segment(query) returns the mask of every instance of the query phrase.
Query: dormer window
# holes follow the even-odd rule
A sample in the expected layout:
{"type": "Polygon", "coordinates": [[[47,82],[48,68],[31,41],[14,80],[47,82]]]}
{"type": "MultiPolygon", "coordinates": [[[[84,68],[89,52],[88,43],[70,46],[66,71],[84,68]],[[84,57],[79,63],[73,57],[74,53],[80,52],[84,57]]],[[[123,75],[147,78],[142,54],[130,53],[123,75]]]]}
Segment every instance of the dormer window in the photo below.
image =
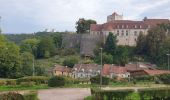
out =
{"type": "Polygon", "coordinates": [[[122,25],[122,28],[124,28],[124,25],[122,25]]]}
{"type": "Polygon", "coordinates": [[[128,25],[126,25],[126,28],[128,28],[128,25]]]}
{"type": "Polygon", "coordinates": [[[141,24],[140,27],[141,28],[142,28],[141,24]]]}
{"type": "Polygon", "coordinates": [[[134,27],[137,28],[136,24],[134,27]]]}
{"type": "Polygon", "coordinates": [[[117,25],[117,28],[119,28],[119,25],[117,25]]]}

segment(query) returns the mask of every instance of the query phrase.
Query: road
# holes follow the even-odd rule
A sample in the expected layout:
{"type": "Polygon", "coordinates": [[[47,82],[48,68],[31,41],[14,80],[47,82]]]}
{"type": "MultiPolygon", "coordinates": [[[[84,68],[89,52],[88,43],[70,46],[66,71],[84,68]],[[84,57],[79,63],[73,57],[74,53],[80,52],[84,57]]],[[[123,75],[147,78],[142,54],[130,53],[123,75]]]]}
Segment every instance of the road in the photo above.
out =
{"type": "Polygon", "coordinates": [[[86,97],[90,95],[91,95],[90,90],[89,88],[56,88],[58,89],[53,89],[39,90],[38,93],[38,98],[41,100],[82,100],[86,97]]]}

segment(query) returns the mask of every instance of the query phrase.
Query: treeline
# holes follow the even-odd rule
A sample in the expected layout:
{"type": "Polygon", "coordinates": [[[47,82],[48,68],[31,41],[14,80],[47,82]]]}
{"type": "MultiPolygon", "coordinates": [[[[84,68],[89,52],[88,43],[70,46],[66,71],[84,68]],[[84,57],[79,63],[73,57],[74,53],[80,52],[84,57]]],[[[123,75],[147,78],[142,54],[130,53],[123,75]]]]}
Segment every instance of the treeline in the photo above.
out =
{"type": "MultiPolygon", "coordinates": [[[[62,37],[60,33],[56,33],[38,32],[38,33],[30,35],[28,35],[30,37],[25,37],[23,36],[27,36],[27,35],[21,36],[23,35],[20,35],[22,38],[19,39],[23,41],[20,41],[17,46],[14,42],[10,42],[4,35],[0,35],[0,76],[2,78],[16,78],[24,76],[28,76],[32,75],[33,71],[33,64],[36,58],[37,59],[44,58],[48,58],[57,54],[59,49],[61,48],[62,41],[62,37]]],[[[35,65],[35,75],[44,75],[45,73],[45,68],[43,68],[37,65],[35,65]]],[[[11,36],[13,36],[12,34],[11,36]]],[[[16,37],[15,39],[17,39],[16,37]]],[[[15,42],[17,42],[16,40],[15,42]]]]}

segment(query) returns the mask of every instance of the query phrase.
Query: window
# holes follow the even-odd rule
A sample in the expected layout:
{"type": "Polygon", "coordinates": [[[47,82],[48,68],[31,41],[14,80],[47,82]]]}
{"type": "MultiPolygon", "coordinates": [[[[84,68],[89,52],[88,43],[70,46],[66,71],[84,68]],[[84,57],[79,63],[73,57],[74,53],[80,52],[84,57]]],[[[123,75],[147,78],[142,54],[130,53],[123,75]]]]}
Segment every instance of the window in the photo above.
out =
{"type": "Polygon", "coordinates": [[[134,27],[137,28],[136,24],[134,27]]]}
{"type": "Polygon", "coordinates": [[[119,36],[119,30],[117,30],[117,36],[119,36]]]}
{"type": "Polygon", "coordinates": [[[141,24],[140,27],[141,28],[142,28],[141,24]]]}
{"type": "Polygon", "coordinates": [[[124,31],[122,29],[122,36],[124,36],[124,31]]]}
{"type": "Polygon", "coordinates": [[[134,31],[134,36],[137,36],[137,31],[134,31]]]}
{"type": "Polygon", "coordinates": [[[128,25],[126,25],[126,28],[128,28],[128,25]]]}
{"type": "Polygon", "coordinates": [[[126,29],[126,36],[128,36],[128,31],[126,29]]]}
{"type": "Polygon", "coordinates": [[[117,28],[119,28],[119,25],[117,25],[117,28]]]}

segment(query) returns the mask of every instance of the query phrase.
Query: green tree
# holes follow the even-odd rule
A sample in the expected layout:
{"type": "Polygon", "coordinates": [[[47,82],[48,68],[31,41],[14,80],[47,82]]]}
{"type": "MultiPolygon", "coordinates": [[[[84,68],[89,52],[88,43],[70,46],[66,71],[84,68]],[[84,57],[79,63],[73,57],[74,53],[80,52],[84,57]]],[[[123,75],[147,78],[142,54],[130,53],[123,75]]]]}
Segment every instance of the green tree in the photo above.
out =
{"type": "Polygon", "coordinates": [[[32,53],[36,58],[37,56],[37,51],[38,45],[40,41],[38,39],[34,38],[30,39],[26,39],[22,41],[21,50],[21,52],[26,52],[24,51],[32,53]]]}
{"type": "MultiPolygon", "coordinates": [[[[113,56],[110,54],[103,53],[102,56],[103,64],[113,64],[113,56]]],[[[101,54],[99,54],[99,55],[95,57],[95,62],[99,64],[101,63],[101,54]]]]}
{"type": "Polygon", "coordinates": [[[43,37],[40,41],[38,48],[37,52],[38,50],[38,56],[39,58],[46,57],[47,58],[54,55],[56,51],[54,50],[56,50],[55,47],[53,39],[50,37],[43,37]]]}
{"type": "Polygon", "coordinates": [[[3,37],[5,36],[0,35],[0,70],[1,68],[0,73],[0,77],[5,78],[15,78],[20,76],[21,75],[20,72],[20,58],[19,47],[13,43],[6,41],[7,40],[3,37]]]}
{"type": "Polygon", "coordinates": [[[77,31],[75,31],[79,34],[85,33],[89,32],[90,28],[91,23],[92,24],[96,24],[96,21],[94,20],[88,19],[90,20],[85,20],[84,18],[80,18],[76,23],[76,27],[77,31]]]}
{"type": "Polygon", "coordinates": [[[63,61],[63,65],[66,66],[71,67],[71,68],[76,64],[77,64],[79,60],[78,59],[76,56],[72,56],[68,58],[67,58],[63,61]]]}
{"type": "Polygon", "coordinates": [[[33,72],[33,67],[32,69],[34,56],[29,52],[23,52],[22,54],[21,52],[21,56],[22,62],[21,71],[23,76],[31,76],[33,72]]]}
{"type": "Polygon", "coordinates": [[[53,38],[54,42],[56,48],[61,48],[62,42],[62,35],[59,33],[55,33],[50,36],[53,38]]]}
{"type": "Polygon", "coordinates": [[[144,34],[140,33],[137,39],[136,52],[136,53],[140,55],[141,54],[146,54],[146,50],[147,52],[146,47],[146,36],[144,34]]]}
{"type": "Polygon", "coordinates": [[[109,32],[109,34],[106,40],[106,42],[104,46],[104,50],[106,53],[114,55],[116,52],[117,46],[116,42],[117,44],[117,40],[115,35],[112,34],[114,33],[109,32]]]}

